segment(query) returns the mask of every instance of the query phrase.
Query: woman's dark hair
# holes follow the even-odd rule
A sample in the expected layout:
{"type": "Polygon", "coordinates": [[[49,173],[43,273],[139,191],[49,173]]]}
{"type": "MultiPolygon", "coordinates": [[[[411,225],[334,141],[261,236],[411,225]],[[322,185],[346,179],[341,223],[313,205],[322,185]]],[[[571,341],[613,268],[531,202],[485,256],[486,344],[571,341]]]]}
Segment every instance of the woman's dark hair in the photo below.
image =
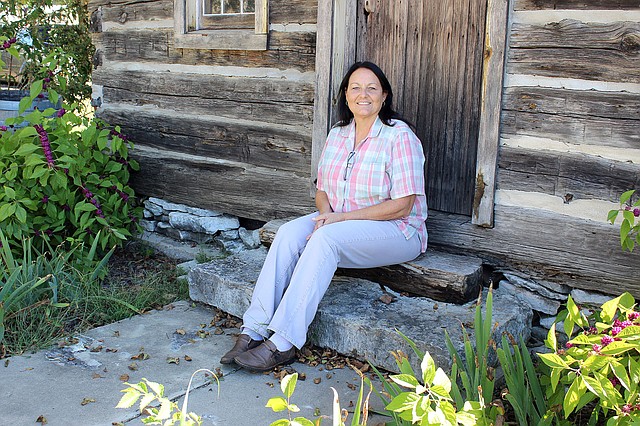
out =
{"type": "Polygon", "coordinates": [[[346,126],[351,122],[354,116],[350,109],[348,108],[346,100],[346,92],[350,77],[357,70],[361,68],[365,68],[370,70],[376,75],[380,82],[383,90],[386,94],[386,98],[378,115],[382,122],[386,125],[392,126],[391,120],[401,120],[409,123],[399,114],[393,110],[393,92],[390,84],[387,78],[381,69],[375,64],[371,62],[365,61],[354,63],[347,72],[342,81],[339,88],[337,111],[338,119],[336,126],[346,126]]]}

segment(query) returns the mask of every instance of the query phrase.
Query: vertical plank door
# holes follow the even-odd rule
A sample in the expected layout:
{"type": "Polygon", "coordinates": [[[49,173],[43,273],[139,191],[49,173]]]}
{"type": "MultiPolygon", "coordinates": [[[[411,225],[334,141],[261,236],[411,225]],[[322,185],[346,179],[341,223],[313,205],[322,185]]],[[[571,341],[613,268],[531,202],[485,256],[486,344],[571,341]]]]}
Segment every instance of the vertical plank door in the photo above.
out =
{"type": "Polygon", "coordinates": [[[414,0],[358,0],[356,61],[369,60],[379,65],[390,80],[394,92],[396,109],[416,126],[417,134],[423,144],[427,161],[425,173],[428,202],[430,209],[471,216],[474,195],[483,59],[483,49],[487,0],[456,0],[436,1],[414,0]]]}

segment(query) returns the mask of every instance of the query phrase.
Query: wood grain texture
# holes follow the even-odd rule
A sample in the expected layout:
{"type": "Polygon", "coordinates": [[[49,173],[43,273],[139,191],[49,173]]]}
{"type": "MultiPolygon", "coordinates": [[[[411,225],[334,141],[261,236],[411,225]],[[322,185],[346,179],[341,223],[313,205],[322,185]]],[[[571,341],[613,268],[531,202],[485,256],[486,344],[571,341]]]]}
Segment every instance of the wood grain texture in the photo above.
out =
{"type": "Polygon", "coordinates": [[[514,24],[510,35],[507,73],[513,73],[619,82],[636,83],[640,82],[640,67],[635,66],[640,58],[640,23],[630,22],[622,22],[609,24],[587,23],[571,20],[562,21],[542,26],[536,25],[514,24]]]}
{"type": "Polygon", "coordinates": [[[179,49],[174,47],[173,30],[167,29],[157,29],[155,30],[132,30],[113,32],[106,32],[93,34],[93,40],[102,62],[117,61],[169,63],[197,65],[245,66],[249,67],[285,69],[293,69],[303,72],[314,71],[315,55],[315,33],[303,32],[272,32],[269,36],[268,50],[262,51],[179,49]]]}
{"type": "MultiPolygon", "coordinates": [[[[173,0],[90,0],[88,6],[90,12],[101,6],[105,16],[105,20],[123,23],[129,21],[155,19],[173,19],[173,0]]],[[[299,24],[316,23],[317,15],[317,1],[313,0],[269,0],[269,20],[271,24],[299,24]]]]}
{"type": "Polygon", "coordinates": [[[105,3],[91,1],[89,5],[89,10],[96,9],[102,7],[103,22],[112,22],[122,24],[129,22],[157,20],[166,20],[174,18],[174,4],[173,0],[157,0],[153,1],[139,1],[115,2],[103,2],[105,3]]]}
{"type": "Polygon", "coordinates": [[[554,0],[513,0],[514,10],[528,10],[565,9],[588,10],[634,10],[640,8],[640,1],[636,0],[554,0]]]}
{"type": "Polygon", "coordinates": [[[595,117],[595,116],[576,117],[551,114],[540,114],[510,110],[503,110],[501,124],[502,136],[517,135],[523,135],[550,139],[568,143],[616,147],[621,148],[640,148],[640,135],[637,120],[625,120],[595,117]]]}
{"type": "Polygon", "coordinates": [[[394,104],[405,117],[416,125],[417,135],[422,141],[427,159],[426,174],[428,203],[432,208],[471,215],[474,192],[481,78],[486,6],[486,1],[460,0],[445,2],[426,2],[415,0],[403,0],[391,2],[375,2],[375,12],[366,14],[361,7],[358,19],[357,59],[374,61],[384,70],[394,89],[394,104]]]}
{"type": "Polygon", "coordinates": [[[133,157],[140,162],[140,170],[132,178],[132,184],[136,192],[144,196],[152,196],[178,203],[220,211],[242,217],[259,220],[287,217],[305,214],[312,211],[313,205],[308,193],[307,177],[296,173],[221,161],[213,161],[204,157],[182,156],[166,151],[153,151],[138,149],[132,152],[133,157]]]}
{"type": "MultiPolygon", "coordinates": [[[[302,176],[307,174],[310,166],[310,134],[297,132],[291,129],[258,122],[230,122],[221,117],[202,117],[179,114],[173,110],[118,108],[113,106],[101,113],[100,117],[110,122],[118,123],[137,145],[175,151],[181,153],[244,163],[246,167],[264,167],[274,171],[285,170],[298,173],[302,176]]],[[[164,179],[172,179],[176,176],[167,175],[164,179]]]]}
{"type": "Polygon", "coordinates": [[[508,0],[490,0],[487,6],[481,96],[475,183],[472,212],[472,222],[478,226],[493,227],[493,217],[496,167],[498,152],[501,101],[503,90],[504,60],[506,45],[508,10],[508,0]]]}
{"type": "Polygon", "coordinates": [[[561,283],[571,287],[617,295],[623,289],[632,293],[636,297],[640,297],[640,284],[636,277],[637,266],[640,261],[640,251],[623,253],[620,247],[618,229],[614,226],[540,210],[497,205],[495,212],[495,227],[491,229],[474,226],[467,217],[431,211],[427,223],[430,245],[459,253],[470,253],[480,256],[488,263],[498,267],[522,271],[535,278],[561,283]]]}
{"type": "Polygon", "coordinates": [[[640,127],[640,94],[625,92],[606,92],[591,90],[573,90],[558,88],[522,87],[510,87],[505,89],[504,100],[504,109],[522,112],[559,115],[573,117],[588,117],[636,121],[640,127]]]}
{"type": "Polygon", "coordinates": [[[507,146],[500,149],[498,188],[503,189],[510,189],[528,192],[539,192],[561,197],[570,202],[581,199],[597,199],[618,202],[619,196],[630,188],[640,188],[640,165],[626,162],[615,161],[579,153],[568,153],[552,151],[534,150],[507,146]]]}

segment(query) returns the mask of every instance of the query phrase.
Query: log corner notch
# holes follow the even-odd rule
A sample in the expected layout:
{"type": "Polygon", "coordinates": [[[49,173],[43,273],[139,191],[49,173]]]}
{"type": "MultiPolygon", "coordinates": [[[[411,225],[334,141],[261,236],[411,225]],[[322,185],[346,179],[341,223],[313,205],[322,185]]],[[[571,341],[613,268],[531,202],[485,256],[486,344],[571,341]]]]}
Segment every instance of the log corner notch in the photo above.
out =
{"type": "Polygon", "coordinates": [[[509,4],[509,0],[489,0],[487,4],[481,97],[480,105],[481,109],[476,166],[476,181],[474,195],[472,215],[472,223],[482,227],[493,227],[494,215],[495,178],[496,174],[499,138],[500,115],[503,85],[509,4]]]}

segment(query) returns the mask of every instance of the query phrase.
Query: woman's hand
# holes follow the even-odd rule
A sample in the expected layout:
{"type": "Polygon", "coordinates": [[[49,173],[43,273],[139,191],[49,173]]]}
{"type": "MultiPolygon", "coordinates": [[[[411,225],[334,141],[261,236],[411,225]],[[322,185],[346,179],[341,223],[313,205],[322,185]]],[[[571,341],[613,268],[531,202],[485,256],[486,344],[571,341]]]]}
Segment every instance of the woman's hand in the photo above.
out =
{"type": "Polygon", "coordinates": [[[311,219],[316,222],[312,233],[307,237],[307,241],[315,231],[321,227],[328,224],[339,222],[346,220],[343,213],[330,212],[328,213],[321,214],[311,219]]]}

